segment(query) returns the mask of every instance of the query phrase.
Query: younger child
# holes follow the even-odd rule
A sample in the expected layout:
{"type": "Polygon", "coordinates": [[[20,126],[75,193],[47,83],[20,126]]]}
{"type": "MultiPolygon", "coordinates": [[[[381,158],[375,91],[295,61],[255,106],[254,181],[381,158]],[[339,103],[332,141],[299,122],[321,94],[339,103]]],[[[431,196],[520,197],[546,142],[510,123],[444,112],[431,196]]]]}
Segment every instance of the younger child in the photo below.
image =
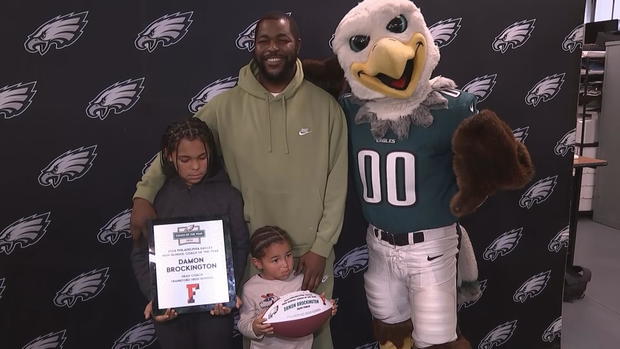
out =
{"type": "MultiPolygon", "coordinates": [[[[265,323],[263,316],[267,309],[283,295],[292,292],[301,290],[303,274],[293,275],[293,268],[292,242],[288,234],[279,227],[271,226],[266,226],[255,230],[250,239],[251,261],[260,272],[249,279],[244,285],[242,295],[243,305],[240,310],[240,318],[238,324],[238,328],[243,335],[251,339],[251,349],[275,349],[308,349],[312,348],[313,334],[299,338],[286,338],[274,336],[272,325],[265,323]]],[[[337,306],[332,299],[332,316],[336,314],[337,306]]]]}
{"type": "MultiPolygon", "coordinates": [[[[229,216],[230,235],[236,283],[239,286],[246,265],[249,241],[247,227],[244,221],[242,199],[240,193],[229,184],[226,174],[218,167],[213,135],[207,125],[196,117],[183,121],[174,123],[169,126],[162,138],[160,158],[162,167],[167,177],[166,182],[154,200],[154,207],[159,218],[189,217],[196,216],[229,216]]],[[[162,349],[187,348],[211,348],[224,349],[231,348],[233,321],[229,308],[219,305],[210,312],[191,313],[178,315],[174,309],[169,309],[162,315],[154,316],[156,333],[162,349]]],[[[148,256],[147,237],[141,236],[134,244],[132,255],[132,263],[141,290],[150,302],[146,306],[144,313],[147,319],[152,316],[152,304],[151,275],[148,264],[148,256]]]]}

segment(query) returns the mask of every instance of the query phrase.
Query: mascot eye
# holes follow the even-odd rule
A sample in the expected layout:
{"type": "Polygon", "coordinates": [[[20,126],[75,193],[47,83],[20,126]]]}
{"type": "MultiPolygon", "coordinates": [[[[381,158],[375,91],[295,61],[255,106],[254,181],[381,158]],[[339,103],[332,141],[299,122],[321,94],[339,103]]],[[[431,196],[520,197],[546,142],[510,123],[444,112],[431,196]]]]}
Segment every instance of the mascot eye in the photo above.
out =
{"type": "Polygon", "coordinates": [[[359,52],[361,51],[368,46],[370,40],[369,36],[361,35],[356,35],[352,37],[351,37],[349,41],[350,47],[354,52],[359,52]]]}
{"type": "Polygon", "coordinates": [[[407,28],[407,21],[405,17],[403,15],[399,15],[399,16],[394,18],[390,21],[386,27],[387,30],[394,33],[400,33],[404,32],[407,28]]]}

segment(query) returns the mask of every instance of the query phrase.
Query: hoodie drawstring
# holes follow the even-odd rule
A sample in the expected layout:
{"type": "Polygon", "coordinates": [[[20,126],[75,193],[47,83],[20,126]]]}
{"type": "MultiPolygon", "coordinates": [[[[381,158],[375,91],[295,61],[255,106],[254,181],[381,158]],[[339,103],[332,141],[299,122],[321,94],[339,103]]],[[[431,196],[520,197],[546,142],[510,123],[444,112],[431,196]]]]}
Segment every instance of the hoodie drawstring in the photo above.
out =
{"type": "Polygon", "coordinates": [[[268,95],[267,94],[266,102],[267,112],[268,122],[266,127],[267,127],[266,141],[267,151],[269,153],[273,152],[272,151],[271,129],[271,125],[272,121],[271,122],[270,104],[270,100],[268,95]]]}
{"type": "Polygon", "coordinates": [[[284,127],[284,145],[285,149],[284,150],[285,154],[289,154],[288,140],[287,131],[287,114],[286,103],[286,99],[283,95],[281,99],[284,117],[283,123],[284,127]]]}

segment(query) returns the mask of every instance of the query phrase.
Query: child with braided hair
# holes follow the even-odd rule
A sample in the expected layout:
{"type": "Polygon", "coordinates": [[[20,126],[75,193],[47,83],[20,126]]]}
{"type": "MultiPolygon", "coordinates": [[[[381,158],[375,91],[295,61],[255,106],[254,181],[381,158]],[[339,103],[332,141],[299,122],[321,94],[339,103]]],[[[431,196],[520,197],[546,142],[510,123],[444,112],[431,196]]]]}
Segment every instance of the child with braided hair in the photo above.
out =
{"type": "MultiPolygon", "coordinates": [[[[186,120],[172,123],[162,137],[160,158],[162,167],[166,176],[166,182],[155,199],[154,206],[159,218],[189,217],[196,216],[228,216],[230,220],[230,233],[236,284],[240,285],[247,259],[249,244],[249,235],[243,215],[243,203],[240,193],[231,186],[225,173],[219,166],[213,135],[206,123],[193,117],[186,120]]],[[[152,277],[149,270],[147,238],[143,234],[135,240],[131,258],[135,274],[141,290],[150,302],[146,306],[144,313],[146,319],[153,317],[157,336],[162,348],[232,348],[232,338],[233,320],[230,309],[219,304],[210,312],[179,314],[173,309],[169,309],[162,315],[153,315],[152,301],[155,297],[152,287],[152,277]]],[[[237,308],[241,303],[237,297],[237,308]]]]}

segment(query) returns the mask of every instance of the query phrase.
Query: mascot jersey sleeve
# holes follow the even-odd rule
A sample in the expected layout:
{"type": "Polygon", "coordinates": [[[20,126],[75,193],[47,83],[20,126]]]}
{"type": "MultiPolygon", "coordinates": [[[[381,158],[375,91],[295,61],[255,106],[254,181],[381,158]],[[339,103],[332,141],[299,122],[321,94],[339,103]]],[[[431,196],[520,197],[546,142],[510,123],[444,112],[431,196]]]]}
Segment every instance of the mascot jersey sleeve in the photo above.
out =
{"type": "Polygon", "coordinates": [[[449,201],[457,191],[456,179],[452,167],[452,158],[451,139],[458,125],[467,117],[477,112],[474,95],[456,90],[447,90],[439,92],[448,100],[448,108],[431,110],[434,121],[429,127],[416,126],[411,128],[407,138],[399,139],[389,130],[383,138],[375,138],[370,130],[370,123],[356,123],[355,117],[360,107],[351,97],[344,97],[341,102],[347,117],[351,142],[352,166],[353,176],[358,192],[361,197],[362,208],[368,221],[375,226],[393,233],[403,233],[446,226],[456,222],[457,218],[452,215],[449,209],[449,201]]]}

